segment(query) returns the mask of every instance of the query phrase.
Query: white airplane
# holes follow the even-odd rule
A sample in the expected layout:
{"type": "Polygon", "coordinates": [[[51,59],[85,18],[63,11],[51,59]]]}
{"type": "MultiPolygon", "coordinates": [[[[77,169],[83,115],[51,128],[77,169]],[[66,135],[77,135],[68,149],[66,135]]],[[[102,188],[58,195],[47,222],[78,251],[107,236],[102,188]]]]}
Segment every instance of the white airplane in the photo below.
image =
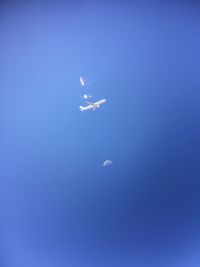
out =
{"type": "Polygon", "coordinates": [[[84,86],[85,84],[85,82],[82,76],[80,76],[80,82],[81,86],[84,86]]]}
{"type": "Polygon", "coordinates": [[[93,102],[85,102],[89,105],[85,106],[79,106],[80,110],[80,111],[84,111],[92,109],[94,110],[100,107],[100,105],[104,104],[106,101],[106,99],[102,99],[102,100],[92,103],[93,102]]]}

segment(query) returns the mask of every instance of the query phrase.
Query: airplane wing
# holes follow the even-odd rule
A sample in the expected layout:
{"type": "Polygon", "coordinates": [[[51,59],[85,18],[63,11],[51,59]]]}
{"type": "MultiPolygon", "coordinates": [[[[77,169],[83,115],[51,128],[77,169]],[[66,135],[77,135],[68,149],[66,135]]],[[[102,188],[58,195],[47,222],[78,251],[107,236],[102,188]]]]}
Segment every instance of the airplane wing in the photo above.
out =
{"type": "Polygon", "coordinates": [[[84,102],[88,105],[93,105],[93,103],[88,101],[86,101],[84,102]]]}

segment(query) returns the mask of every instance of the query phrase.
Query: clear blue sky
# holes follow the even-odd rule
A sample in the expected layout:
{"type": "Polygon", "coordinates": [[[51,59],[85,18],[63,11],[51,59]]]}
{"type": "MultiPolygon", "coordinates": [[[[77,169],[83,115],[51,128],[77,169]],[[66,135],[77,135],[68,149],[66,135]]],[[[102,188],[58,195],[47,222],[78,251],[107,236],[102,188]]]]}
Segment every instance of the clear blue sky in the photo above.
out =
{"type": "Polygon", "coordinates": [[[2,267],[152,267],[200,267],[200,153],[200,78],[199,74],[200,64],[200,5],[194,1],[70,1],[35,1],[1,1],[0,6],[0,237],[0,263],[2,267]],[[80,112],[81,96],[85,93],[89,93],[97,100],[106,97],[107,103],[94,112],[80,112]],[[113,160],[113,165],[102,169],[102,162],[107,159],[113,160]],[[81,87],[79,80],[81,74],[87,81],[85,88],[81,87]]]}

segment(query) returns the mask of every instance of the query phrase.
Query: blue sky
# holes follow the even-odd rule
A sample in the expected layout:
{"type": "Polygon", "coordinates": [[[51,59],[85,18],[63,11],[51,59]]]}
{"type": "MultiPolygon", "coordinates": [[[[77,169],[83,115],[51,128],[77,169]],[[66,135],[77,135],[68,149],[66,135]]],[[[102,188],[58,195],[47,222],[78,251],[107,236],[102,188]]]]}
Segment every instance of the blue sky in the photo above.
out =
{"type": "Polygon", "coordinates": [[[76,1],[72,3],[61,1],[5,1],[0,3],[0,143],[1,147],[0,156],[0,231],[1,235],[0,250],[2,265],[8,267],[61,266],[124,266],[171,266],[199,266],[200,237],[199,233],[200,217],[199,207],[200,201],[199,163],[200,133],[199,114],[200,81],[199,74],[200,62],[199,5],[193,1],[108,1],[76,1]],[[95,112],[80,112],[78,107],[83,101],[80,97],[85,93],[91,94],[95,100],[106,98],[108,102],[95,112]],[[102,163],[107,159],[113,160],[113,165],[102,169],[102,163]],[[86,79],[86,86],[81,88],[79,80],[80,75],[86,79]]]}

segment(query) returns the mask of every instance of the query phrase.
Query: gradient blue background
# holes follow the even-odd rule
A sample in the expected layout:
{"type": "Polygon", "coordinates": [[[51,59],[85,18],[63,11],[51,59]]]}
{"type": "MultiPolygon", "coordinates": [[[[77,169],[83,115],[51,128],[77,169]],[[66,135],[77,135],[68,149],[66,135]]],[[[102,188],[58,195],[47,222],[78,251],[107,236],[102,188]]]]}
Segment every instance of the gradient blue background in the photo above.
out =
{"type": "Polygon", "coordinates": [[[178,267],[200,267],[200,105],[200,5],[194,1],[86,1],[69,2],[59,1],[1,1],[0,6],[0,266],[7,267],[111,267],[178,267]],[[95,112],[80,112],[78,106],[82,103],[81,96],[85,93],[91,93],[95,99],[106,98],[108,102],[95,112]],[[107,159],[113,160],[115,164],[102,169],[102,162],[107,159]],[[85,88],[81,87],[79,81],[80,74],[87,79],[85,88]]]}

